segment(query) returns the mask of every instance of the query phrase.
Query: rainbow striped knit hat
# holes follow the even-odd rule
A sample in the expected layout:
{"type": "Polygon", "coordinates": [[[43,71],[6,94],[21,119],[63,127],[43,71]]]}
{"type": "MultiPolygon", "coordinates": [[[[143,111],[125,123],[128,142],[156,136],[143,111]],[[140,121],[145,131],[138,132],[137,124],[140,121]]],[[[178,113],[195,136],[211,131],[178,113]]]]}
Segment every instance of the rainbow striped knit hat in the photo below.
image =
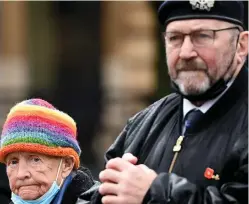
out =
{"type": "Polygon", "coordinates": [[[0,162],[4,163],[6,155],[13,152],[22,151],[31,152],[60,157],[67,156],[71,156],[74,158],[75,164],[74,168],[78,168],[80,164],[79,156],[82,153],[76,138],[77,130],[75,121],[68,115],[58,110],[49,103],[41,99],[30,99],[21,102],[14,106],[10,111],[4,124],[1,137],[0,154],[0,162]]]}

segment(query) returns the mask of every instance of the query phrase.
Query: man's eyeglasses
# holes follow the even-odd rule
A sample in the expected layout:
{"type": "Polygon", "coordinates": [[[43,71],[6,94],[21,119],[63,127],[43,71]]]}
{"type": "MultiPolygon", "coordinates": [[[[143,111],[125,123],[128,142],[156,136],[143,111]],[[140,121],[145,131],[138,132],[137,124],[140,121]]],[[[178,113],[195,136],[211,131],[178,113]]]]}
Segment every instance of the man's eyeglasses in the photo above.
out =
{"type": "Polygon", "coordinates": [[[216,32],[224,31],[226,30],[237,29],[240,31],[239,27],[231,27],[227,28],[214,30],[200,30],[192,32],[188,34],[177,32],[165,32],[164,35],[166,41],[166,45],[176,48],[181,47],[184,41],[185,37],[185,36],[189,35],[192,43],[193,43],[193,45],[197,47],[201,47],[205,46],[212,45],[214,41],[216,32]]]}

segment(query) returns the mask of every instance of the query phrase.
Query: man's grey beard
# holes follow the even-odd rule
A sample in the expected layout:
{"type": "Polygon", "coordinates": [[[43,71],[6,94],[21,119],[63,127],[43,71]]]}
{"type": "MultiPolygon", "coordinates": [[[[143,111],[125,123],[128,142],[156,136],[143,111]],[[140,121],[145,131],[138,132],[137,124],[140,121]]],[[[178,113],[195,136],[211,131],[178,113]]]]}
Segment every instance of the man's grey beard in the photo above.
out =
{"type": "Polygon", "coordinates": [[[192,78],[197,77],[193,70],[188,72],[184,72],[184,75],[189,75],[184,77],[184,76],[179,78],[179,75],[182,73],[177,73],[179,74],[177,79],[173,80],[175,84],[179,87],[180,92],[185,95],[198,95],[203,93],[207,91],[211,86],[211,81],[208,75],[205,76],[204,80],[200,81],[198,81],[198,84],[196,84],[192,83],[192,78]],[[184,78],[186,78],[182,80],[187,80],[191,82],[187,82],[183,83],[181,79],[184,78]]]}

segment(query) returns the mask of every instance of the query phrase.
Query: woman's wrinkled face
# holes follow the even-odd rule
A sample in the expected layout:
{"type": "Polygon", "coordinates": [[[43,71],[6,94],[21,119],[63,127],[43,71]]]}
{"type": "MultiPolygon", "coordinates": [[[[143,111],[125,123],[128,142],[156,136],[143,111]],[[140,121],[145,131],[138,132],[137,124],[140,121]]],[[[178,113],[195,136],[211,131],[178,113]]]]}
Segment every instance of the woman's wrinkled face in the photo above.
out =
{"type": "MultiPolygon", "coordinates": [[[[59,165],[61,158],[42,155],[41,154],[26,152],[14,152],[16,153],[11,153],[7,156],[6,161],[7,169],[7,173],[9,180],[11,191],[25,200],[34,200],[40,197],[46,193],[49,189],[54,181],[56,180],[56,176],[58,171],[59,165]]],[[[61,179],[59,175],[57,183],[60,183],[61,179]]]]}

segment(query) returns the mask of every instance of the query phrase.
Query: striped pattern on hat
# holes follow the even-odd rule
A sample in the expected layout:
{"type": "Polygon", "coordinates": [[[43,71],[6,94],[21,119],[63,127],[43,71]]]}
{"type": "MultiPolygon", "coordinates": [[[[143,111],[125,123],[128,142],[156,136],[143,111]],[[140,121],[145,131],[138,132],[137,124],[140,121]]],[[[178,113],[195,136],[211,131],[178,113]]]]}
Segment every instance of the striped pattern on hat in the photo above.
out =
{"type": "Polygon", "coordinates": [[[79,157],[81,153],[81,150],[76,138],[77,132],[76,123],[70,116],[63,112],[58,110],[49,103],[41,99],[30,99],[19,103],[13,107],[10,111],[4,124],[1,137],[0,156],[0,162],[4,162],[6,156],[10,153],[20,151],[33,152],[47,155],[64,157],[62,156],[73,156],[75,163],[75,168],[78,168],[80,164],[79,157]]]}

